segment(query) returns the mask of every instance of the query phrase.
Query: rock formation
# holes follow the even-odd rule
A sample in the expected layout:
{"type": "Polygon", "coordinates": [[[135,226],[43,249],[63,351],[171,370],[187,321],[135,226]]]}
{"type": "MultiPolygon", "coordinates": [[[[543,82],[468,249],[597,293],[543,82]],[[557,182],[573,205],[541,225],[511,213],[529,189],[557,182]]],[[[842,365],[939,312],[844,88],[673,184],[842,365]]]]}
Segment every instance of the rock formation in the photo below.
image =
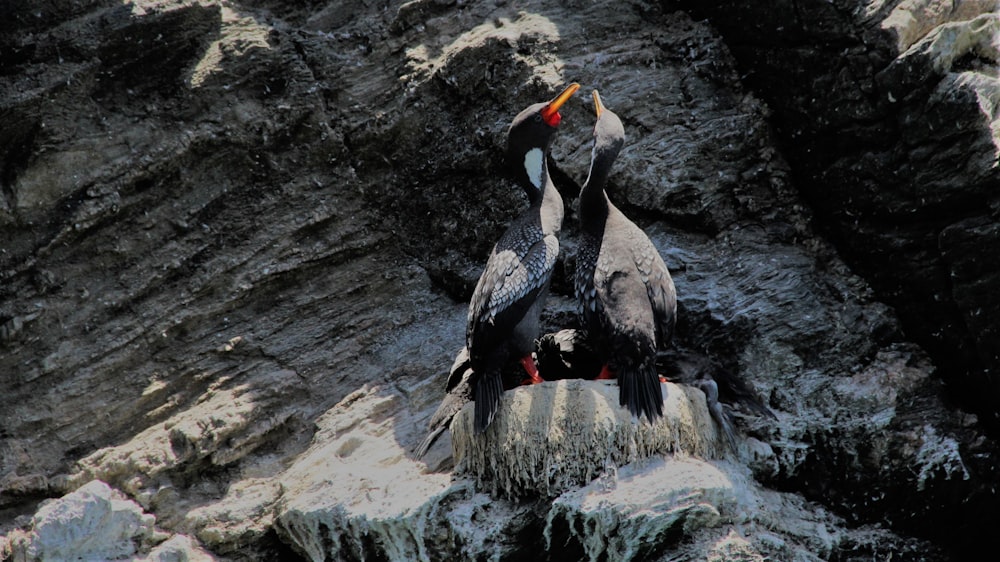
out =
{"type": "Polygon", "coordinates": [[[997,241],[1000,138],[1000,78],[996,67],[1000,52],[1000,4],[996,0],[867,2],[844,1],[800,3],[796,11],[782,7],[759,9],[741,2],[724,1],[686,2],[720,30],[751,87],[774,109],[774,123],[782,154],[795,165],[796,187],[816,215],[819,228],[843,257],[897,313],[907,338],[921,345],[931,355],[956,400],[995,432],[1000,431],[1000,388],[995,374],[1000,366],[1000,304],[995,291],[1000,263],[989,250],[997,241]]]}
{"type": "Polygon", "coordinates": [[[32,518],[30,533],[14,531],[9,538],[14,560],[110,560],[135,559],[141,550],[149,553],[141,558],[150,562],[176,560],[204,561],[213,560],[212,556],[194,545],[189,537],[178,534],[171,536],[156,530],[154,517],[146,513],[134,502],[124,498],[122,494],[100,481],[94,480],[62,498],[44,503],[32,518]]]}
{"type": "MultiPolygon", "coordinates": [[[[947,560],[962,556],[999,517],[996,378],[998,339],[998,111],[997,2],[929,0],[820,0],[762,6],[749,2],[536,2],[249,0],[56,0],[3,6],[0,36],[0,559],[37,560],[58,552],[95,552],[107,558],[165,560],[516,560],[839,560],[868,559],[947,560]],[[551,95],[569,79],[598,90],[623,119],[629,139],[608,190],[624,211],[649,233],[674,276],[680,303],[676,348],[701,354],[750,383],[778,419],[735,414],[738,450],[724,453],[699,390],[670,385],[667,392],[703,431],[694,450],[667,446],[537,478],[545,464],[530,464],[531,481],[499,478],[493,463],[509,459],[463,432],[463,413],[421,460],[412,455],[443,392],[448,367],[463,341],[467,301],[491,244],[525,200],[500,174],[504,129],[518,109],[551,95]],[[108,522],[93,543],[80,538],[95,521],[108,522]]],[[[575,196],[589,164],[591,110],[579,100],[567,106],[550,166],[568,207],[563,246],[543,324],[551,331],[574,325],[572,285],[575,196]]],[[[603,383],[568,380],[508,392],[509,422],[531,401],[558,412],[571,392],[599,400],[603,383]]],[[[614,435],[643,428],[618,419],[614,435]]]]}

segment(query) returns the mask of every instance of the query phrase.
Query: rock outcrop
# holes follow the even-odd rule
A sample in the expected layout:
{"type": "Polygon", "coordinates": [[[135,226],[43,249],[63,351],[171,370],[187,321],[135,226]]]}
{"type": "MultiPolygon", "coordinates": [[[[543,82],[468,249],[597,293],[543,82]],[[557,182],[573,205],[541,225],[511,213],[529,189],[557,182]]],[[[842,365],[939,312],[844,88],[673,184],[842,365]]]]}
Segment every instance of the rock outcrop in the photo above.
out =
{"type": "Polygon", "coordinates": [[[156,562],[179,560],[202,562],[214,560],[213,556],[195,546],[190,538],[182,535],[170,536],[155,529],[155,518],[103,482],[94,480],[62,498],[44,503],[33,517],[29,534],[16,531],[1,546],[0,552],[15,560],[116,560],[129,559],[156,562]]]}
{"type": "MultiPolygon", "coordinates": [[[[6,7],[0,35],[0,559],[43,560],[50,549],[85,549],[79,540],[88,522],[108,520],[94,546],[103,558],[260,560],[613,559],[849,560],[861,557],[947,560],[963,554],[1000,514],[995,424],[996,312],[997,165],[996,3],[925,0],[799,2],[785,8],[729,1],[668,3],[348,2],[245,0],[54,0],[6,7]],[[498,442],[526,451],[534,434],[476,437],[463,430],[463,414],[421,460],[413,457],[464,336],[466,304],[489,247],[525,201],[500,173],[505,128],[516,111],[551,94],[570,79],[600,91],[624,122],[628,141],[611,178],[608,195],[648,233],[671,269],[680,299],[676,348],[701,354],[751,384],[776,419],[732,413],[739,434],[735,452],[721,447],[700,390],[669,385],[672,412],[700,430],[639,455],[613,446],[579,466],[523,463],[520,475],[498,474],[509,462],[498,442]]],[[[550,166],[568,206],[561,253],[543,323],[551,331],[575,325],[570,274],[574,268],[575,198],[589,162],[591,110],[580,100],[567,105],[550,166]]],[[[567,394],[604,396],[600,382],[560,381],[509,392],[503,408],[512,429],[553,430],[517,417],[532,401],[569,423],[567,394]]],[[[644,430],[619,417],[611,391],[614,435],[644,430]]]]}
{"type": "Polygon", "coordinates": [[[664,396],[664,416],[654,424],[633,420],[631,414],[619,405],[617,385],[576,379],[508,391],[494,428],[481,436],[475,434],[470,418],[471,407],[465,408],[451,424],[452,440],[457,462],[476,479],[479,488],[507,497],[540,496],[554,497],[616,471],[617,467],[655,456],[678,454],[709,458],[718,456],[724,445],[711,419],[704,399],[698,390],[683,388],[669,383],[662,385],[664,396]]]}
{"type": "Polygon", "coordinates": [[[895,308],[908,339],[920,344],[934,359],[955,400],[978,414],[995,437],[1000,434],[1000,386],[996,374],[1000,368],[1000,300],[996,298],[1000,267],[994,248],[1000,214],[1000,110],[1000,4],[995,0],[866,2],[844,1],[799,3],[794,10],[784,5],[764,7],[724,0],[686,3],[721,31],[748,83],[772,108],[781,152],[795,165],[796,184],[825,234],[850,266],[867,280],[881,300],[895,308]]]}

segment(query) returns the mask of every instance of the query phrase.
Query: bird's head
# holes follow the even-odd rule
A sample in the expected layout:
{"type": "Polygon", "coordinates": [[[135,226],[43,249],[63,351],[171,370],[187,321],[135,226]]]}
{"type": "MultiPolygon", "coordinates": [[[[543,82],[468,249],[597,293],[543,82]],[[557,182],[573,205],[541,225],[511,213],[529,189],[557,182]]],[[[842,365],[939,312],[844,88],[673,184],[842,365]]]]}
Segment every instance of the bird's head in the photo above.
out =
{"type": "Polygon", "coordinates": [[[596,117],[593,135],[594,139],[593,155],[596,160],[599,156],[602,160],[614,161],[624,144],[625,136],[623,125],[618,116],[604,106],[598,91],[594,89],[592,93],[596,117]]]}
{"type": "Polygon", "coordinates": [[[579,84],[572,83],[551,101],[534,104],[521,111],[513,120],[508,131],[507,162],[516,177],[522,177],[541,193],[545,158],[555,133],[561,121],[559,110],[579,88],[579,84]]]}

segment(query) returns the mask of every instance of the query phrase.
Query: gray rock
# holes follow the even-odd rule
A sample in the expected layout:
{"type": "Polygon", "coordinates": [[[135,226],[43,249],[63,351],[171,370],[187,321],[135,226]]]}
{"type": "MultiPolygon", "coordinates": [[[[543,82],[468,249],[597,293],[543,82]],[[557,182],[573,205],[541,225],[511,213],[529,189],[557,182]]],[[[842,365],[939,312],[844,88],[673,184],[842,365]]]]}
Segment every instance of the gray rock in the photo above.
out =
{"type": "Polygon", "coordinates": [[[112,559],[129,557],[135,555],[139,544],[153,541],[155,517],[142,512],[140,507],[103,483],[95,480],[59,500],[42,506],[32,519],[33,536],[28,551],[28,555],[41,560],[79,557],[95,559],[103,558],[112,559]]]}
{"type": "Polygon", "coordinates": [[[633,420],[628,410],[618,405],[618,390],[616,382],[575,380],[551,382],[518,388],[506,393],[492,428],[480,437],[474,433],[471,418],[472,404],[463,409],[451,424],[452,441],[457,461],[474,476],[479,485],[493,494],[516,498],[537,495],[552,497],[587,484],[609,470],[646,458],[674,453],[709,458],[721,455],[722,442],[700,391],[667,383],[661,384],[664,396],[664,416],[654,424],[633,420]]]}
{"type": "MultiPolygon", "coordinates": [[[[998,515],[996,444],[984,430],[995,392],[974,370],[993,361],[996,261],[982,252],[996,239],[995,59],[991,2],[691,2],[692,16],[664,3],[57,1],[13,7],[0,24],[0,529],[8,546],[29,533],[42,498],[63,498],[98,477],[156,519],[156,531],[236,561],[298,557],[557,559],[564,552],[586,557],[598,542],[581,524],[613,518],[634,537],[654,537],[638,544],[612,545],[663,559],[855,557],[948,560],[998,515]],[[490,495],[492,481],[457,465],[449,430],[417,461],[411,455],[441,399],[451,358],[462,347],[466,303],[489,247],[525,201],[501,176],[503,133],[514,113],[571,80],[599,89],[625,122],[628,141],[608,190],[620,207],[649,233],[670,267],[680,298],[678,351],[697,351],[749,383],[777,419],[732,415],[738,451],[723,460],[691,460],[742,478],[737,486],[682,518],[669,502],[647,523],[626,515],[627,507],[593,511],[582,498],[601,490],[584,472],[522,502],[490,495]],[[739,497],[770,497],[747,519],[739,497]]],[[[592,116],[583,96],[566,108],[550,165],[569,208],[545,331],[574,326],[572,284],[576,192],[587,172],[592,116]]],[[[619,470],[652,480],[676,458],[623,456],[619,470]]],[[[701,391],[672,392],[700,409],[701,391]]]]}
{"type": "Polygon", "coordinates": [[[761,6],[726,1],[684,2],[715,25],[731,47],[747,82],[773,109],[777,136],[800,181],[795,184],[816,214],[817,223],[850,266],[870,283],[879,299],[895,308],[908,337],[925,348],[964,408],[977,414],[995,436],[1000,427],[1000,404],[995,373],[1000,366],[993,330],[967,323],[970,318],[998,317],[1000,310],[992,299],[972,302],[953,290],[951,264],[957,260],[984,263],[982,284],[996,288],[990,234],[975,228],[968,232],[968,245],[941,247],[943,232],[961,230],[969,221],[997,223],[1000,132],[998,125],[998,3],[994,0],[959,2],[935,0],[872,2],[839,1],[761,6]]]}
{"type": "Polygon", "coordinates": [[[175,535],[152,549],[146,557],[142,559],[142,562],[210,562],[218,559],[196,545],[194,540],[184,535],[175,535]]]}
{"type": "Polygon", "coordinates": [[[198,547],[188,536],[167,534],[155,528],[155,516],[144,512],[137,504],[99,480],[93,480],[66,496],[43,504],[31,519],[30,532],[13,534],[0,544],[0,553],[12,556],[13,560],[35,561],[62,560],[133,560],[166,562],[209,561],[216,559],[198,547]]]}

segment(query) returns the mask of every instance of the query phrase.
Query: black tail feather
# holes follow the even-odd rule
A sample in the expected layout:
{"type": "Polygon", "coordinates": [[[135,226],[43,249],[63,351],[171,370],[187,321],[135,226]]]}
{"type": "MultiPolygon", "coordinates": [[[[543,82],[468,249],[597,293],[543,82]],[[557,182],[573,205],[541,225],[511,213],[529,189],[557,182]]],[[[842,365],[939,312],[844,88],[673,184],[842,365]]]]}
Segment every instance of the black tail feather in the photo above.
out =
{"type": "Polygon", "coordinates": [[[437,439],[443,432],[447,425],[442,424],[440,426],[431,428],[423,440],[416,449],[414,454],[416,459],[422,458],[437,439]]]}
{"type": "Polygon", "coordinates": [[[620,388],[620,406],[626,406],[631,413],[637,417],[645,416],[652,423],[662,416],[663,410],[663,398],[661,384],[653,362],[649,362],[636,368],[622,369],[618,374],[618,380],[620,388]]]}
{"type": "Polygon", "coordinates": [[[474,373],[469,364],[469,355],[467,349],[463,348],[457,356],[451,370],[448,381],[447,391],[441,403],[430,419],[428,425],[428,433],[415,450],[416,459],[422,458],[444,430],[448,428],[455,415],[472,399],[471,380],[474,373]]]}
{"type": "Polygon", "coordinates": [[[503,380],[500,372],[489,372],[480,377],[476,382],[474,391],[475,409],[475,417],[474,421],[475,433],[479,434],[483,433],[493,420],[499,407],[503,390],[503,380]]]}

